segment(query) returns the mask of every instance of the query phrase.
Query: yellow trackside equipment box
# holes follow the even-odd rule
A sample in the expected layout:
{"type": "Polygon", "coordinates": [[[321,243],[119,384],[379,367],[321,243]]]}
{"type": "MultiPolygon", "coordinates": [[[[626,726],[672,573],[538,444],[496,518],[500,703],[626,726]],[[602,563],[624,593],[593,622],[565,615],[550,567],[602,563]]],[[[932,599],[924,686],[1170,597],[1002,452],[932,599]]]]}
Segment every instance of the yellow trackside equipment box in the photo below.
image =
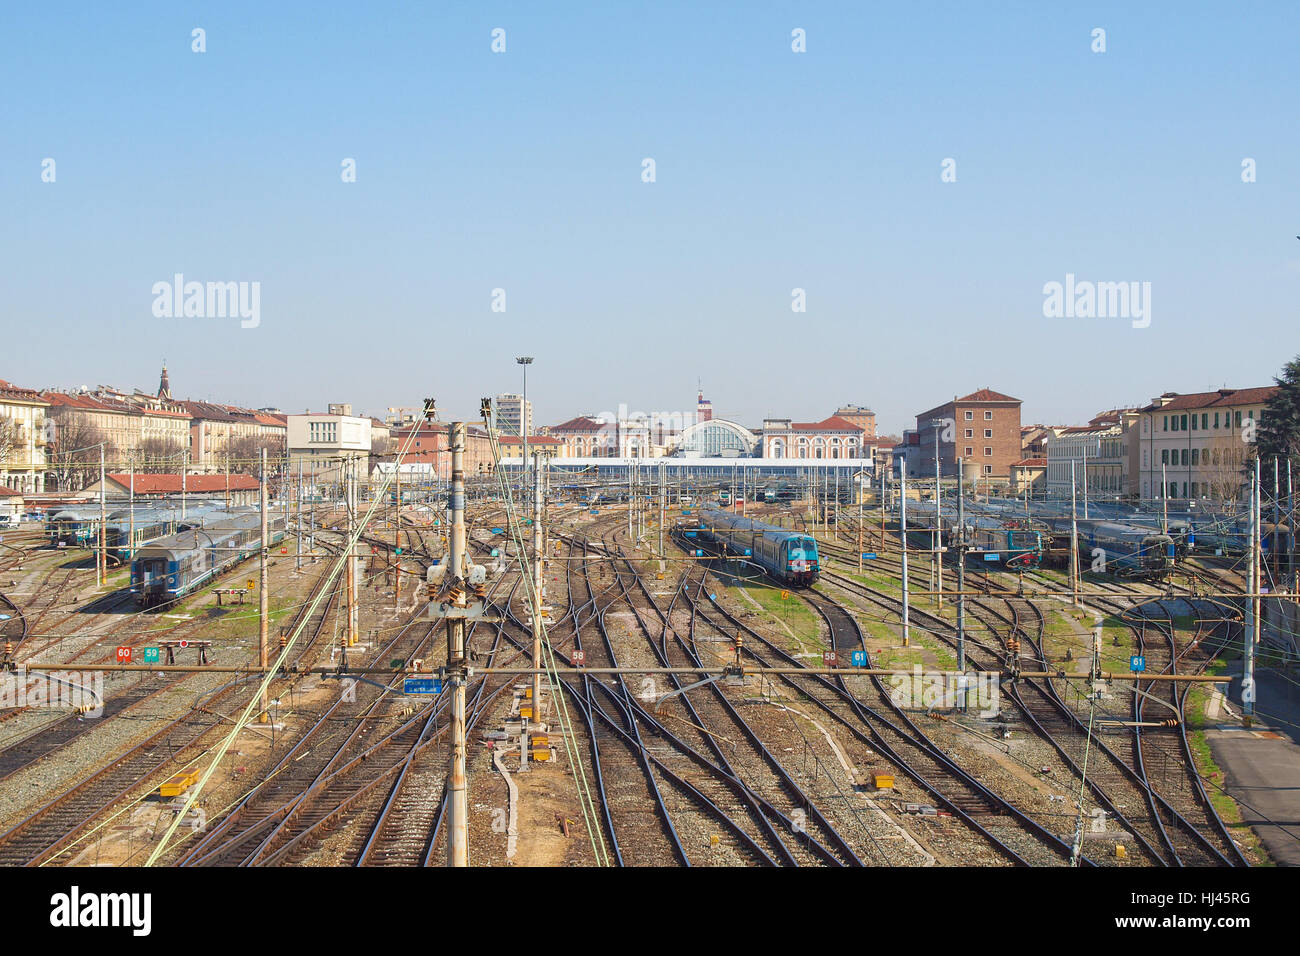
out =
{"type": "Polygon", "coordinates": [[[179,795],[191,786],[196,783],[200,775],[199,770],[194,770],[175,775],[159,787],[159,795],[163,797],[174,797],[179,795]]]}
{"type": "Polygon", "coordinates": [[[877,790],[894,789],[894,779],[893,775],[875,774],[873,777],[873,784],[877,790]]]}

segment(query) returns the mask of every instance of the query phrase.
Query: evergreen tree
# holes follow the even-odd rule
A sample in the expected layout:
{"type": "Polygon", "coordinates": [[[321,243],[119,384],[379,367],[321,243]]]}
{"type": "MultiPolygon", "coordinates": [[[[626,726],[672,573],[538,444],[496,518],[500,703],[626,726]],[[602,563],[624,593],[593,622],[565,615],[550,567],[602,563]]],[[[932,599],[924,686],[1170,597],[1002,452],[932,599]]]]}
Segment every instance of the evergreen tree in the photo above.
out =
{"type": "Polygon", "coordinates": [[[1281,493],[1285,494],[1286,463],[1290,460],[1295,480],[1300,480],[1300,355],[1285,365],[1280,376],[1274,379],[1278,389],[1266,405],[1256,435],[1256,450],[1261,462],[1261,486],[1268,492],[1276,494],[1278,490],[1272,488],[1272,460],[1275,456],[1279,462],[1279,481],[1281,493]]]}

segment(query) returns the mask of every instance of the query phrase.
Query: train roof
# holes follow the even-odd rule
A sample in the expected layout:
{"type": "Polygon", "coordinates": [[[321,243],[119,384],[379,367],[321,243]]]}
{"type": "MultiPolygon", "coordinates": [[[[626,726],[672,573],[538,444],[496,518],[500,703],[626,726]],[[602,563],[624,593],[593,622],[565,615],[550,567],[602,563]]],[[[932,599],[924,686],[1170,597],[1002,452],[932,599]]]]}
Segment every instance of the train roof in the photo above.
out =
{"type": "MultiPolygon", "coordinates": [[[[172,557],[189,553],[206,547],[221,540],[226,535],[260,528],[260,513],[253,513],[230,516],[229,519],[204,525],[201,529],[193,529],[160,538],[135,550],[135,560],[162,557],[172,557]]],[[[284,515],[271,515],[268,519],[271,530],[284,530],[284,515]]]]}
{"type": "Polygon", "coordinates": [[[762,533],[766,537],[778,538],[789,537],[811,538],[813,536],[806,532],[774,526],[745,516],[736,515],[716,509],[706,508],[699,511],[698,516],[709,523],[720,524],[733,530],[762,533]]]}

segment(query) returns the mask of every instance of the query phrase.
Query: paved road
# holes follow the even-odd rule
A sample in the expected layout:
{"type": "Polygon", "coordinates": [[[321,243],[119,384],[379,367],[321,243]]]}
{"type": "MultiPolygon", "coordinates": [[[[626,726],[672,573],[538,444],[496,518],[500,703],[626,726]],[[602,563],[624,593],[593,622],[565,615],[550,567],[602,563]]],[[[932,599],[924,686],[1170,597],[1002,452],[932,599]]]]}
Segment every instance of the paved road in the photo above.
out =
{"type": "Polygon", "coordinates": [[[1254,827],[1272,858],[1280,865],[1300,866],[1300,687],[1275,672],[1261,670],[1256,673],[1257,691],[1256,718],[1250,731],[1242,727],[1236,716],[1240,714],[1240,673],[1233,677],[1228,695],[1232,703],[1213,717],[1213,704],[1208,715],[1213,728],[1206,733],[1216,763],[1225,771],[1224,787],[1240,804],[1244,819],[1254,827]]]}

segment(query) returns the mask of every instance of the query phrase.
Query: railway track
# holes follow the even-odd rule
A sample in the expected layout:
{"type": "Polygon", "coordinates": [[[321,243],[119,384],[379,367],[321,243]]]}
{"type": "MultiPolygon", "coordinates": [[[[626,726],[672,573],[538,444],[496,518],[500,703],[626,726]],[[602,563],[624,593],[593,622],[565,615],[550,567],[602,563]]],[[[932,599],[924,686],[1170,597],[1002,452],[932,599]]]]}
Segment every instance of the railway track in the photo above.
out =
{"type": "MultiPolygon", "coordinates": [[[[181,759],[213,729],[221,724],[222,718],[211,709],[219,701],[236,699],[251,686],[242,683],[228,685],[181,717],[166,724],[114,760],[57,795],[0,834],[0,865],[36,865],[61,861],[73,850],[75,837],[102,814],[138,792],[143,785],[164,772],[175,773],[187,768],[189,759],[181,759]]],[[[306,652],[322,633],[326,614],[318,614],[315,629],[299,654],[306,652]]],[[[52,739],[33,760],[55,751],[71,742],[52,739]]],[[[316,588],[323,587],[326,578],[323,574],[316,588]]],[[[308,600],[299,613],[305,613],[311,604],[308,600]]]]}

